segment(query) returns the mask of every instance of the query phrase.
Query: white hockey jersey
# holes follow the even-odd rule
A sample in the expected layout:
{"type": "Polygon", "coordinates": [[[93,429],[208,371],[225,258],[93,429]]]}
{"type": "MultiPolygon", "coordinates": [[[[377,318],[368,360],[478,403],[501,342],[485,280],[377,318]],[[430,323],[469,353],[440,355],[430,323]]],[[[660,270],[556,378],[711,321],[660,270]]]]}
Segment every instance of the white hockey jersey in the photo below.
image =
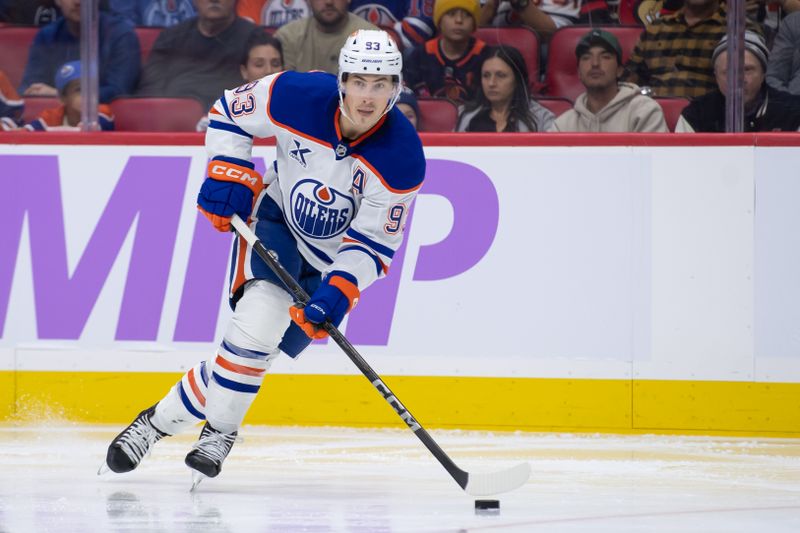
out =
{"type": "Polygon", "coordinates": [[[394,254],[402,242],[404,225],[409,208],[424,179],[425,163],[421,142],[414,128],[395,107],[370,130],[354,141],[343,138],[339,126],[339,100],[336,76],[320,72],[303,73],[282,72],[225,92],[212,108],[206,138],[206,147],[210,158],[221,157],[231,161],[251,161],[252,137],[276,137],[277,157],[271,177],[264,177],[268,186],[262,194],[270,197],[281,207],[286,224],[295,238],[299,251],[309,264],[321,272],[344,271],[356,277],[360,291],[386,274],[394,254]]]}

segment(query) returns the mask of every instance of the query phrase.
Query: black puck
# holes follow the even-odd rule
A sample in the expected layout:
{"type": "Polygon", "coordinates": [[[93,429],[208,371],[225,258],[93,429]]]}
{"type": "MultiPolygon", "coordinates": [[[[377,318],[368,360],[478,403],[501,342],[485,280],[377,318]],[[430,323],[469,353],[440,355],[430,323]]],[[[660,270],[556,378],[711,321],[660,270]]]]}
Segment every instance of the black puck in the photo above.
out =
{"type": "Polygon", "coordinates": [[[499,500],[475,500],[475,514],[499,514],[500,510],[500,504],[499,500]]]}

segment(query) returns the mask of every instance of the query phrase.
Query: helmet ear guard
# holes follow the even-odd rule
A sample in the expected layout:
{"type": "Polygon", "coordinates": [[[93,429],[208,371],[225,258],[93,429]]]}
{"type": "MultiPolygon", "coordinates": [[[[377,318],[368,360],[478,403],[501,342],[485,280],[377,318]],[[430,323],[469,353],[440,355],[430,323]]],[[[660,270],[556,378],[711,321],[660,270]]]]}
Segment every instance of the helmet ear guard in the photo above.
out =
{"type": "Polygon", "coordinates": [[[392,108],[398,99],[402,88],[402,56],[396,44],[391,38],[387,32],[379,30],[357,30],[348,37],[339,54],[338,84],[340,100],[340,106],[343,111],[344,84],[347,80],[349,74],[384,75],[390,76],[395,85],[392,97],[388,102],[384,114],[392,108]]]}

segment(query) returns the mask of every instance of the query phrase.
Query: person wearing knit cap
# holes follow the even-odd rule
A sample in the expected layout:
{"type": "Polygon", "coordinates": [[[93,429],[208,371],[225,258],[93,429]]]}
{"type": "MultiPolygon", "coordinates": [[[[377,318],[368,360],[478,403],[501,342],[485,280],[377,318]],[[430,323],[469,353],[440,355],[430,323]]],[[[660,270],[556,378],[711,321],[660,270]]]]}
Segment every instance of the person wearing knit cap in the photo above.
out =
{"type": "Polygon", "coordinates": [[[406,51],[404,59],[404,81],[419,97],[444,97],[459,103],[473,99],[476,93],[486,43],[474,36],[480,13],[480,6],[478,0],[435,0],[433,18],[439,35],[421,45],[406,51]]]}
{"type": "MultiPolygon", "coordinates": [[[[761,35],[747,30],[744,36],[743,92],[744,108],[744,132],[767,131],[800,131],[800,97],[771,87],[766,82],[766,72],[769,56],[769,50],[761,35]]],[[[692,101],[683,111],[676,126],[676,132],[682,133],[699,132],[726,132],[726,99],[728,88],[728,44],[727,35],[719,41],[712,54],[712,61],[717,85],[717,89],[692,101]]]]}
{"type": "Polygon", "coordinates": [[[404,86],[395,105],[411,123],[415,129],[419,129],[420,115],[420,111],[417,99],[413,92],[413,91],[404,86]]]}

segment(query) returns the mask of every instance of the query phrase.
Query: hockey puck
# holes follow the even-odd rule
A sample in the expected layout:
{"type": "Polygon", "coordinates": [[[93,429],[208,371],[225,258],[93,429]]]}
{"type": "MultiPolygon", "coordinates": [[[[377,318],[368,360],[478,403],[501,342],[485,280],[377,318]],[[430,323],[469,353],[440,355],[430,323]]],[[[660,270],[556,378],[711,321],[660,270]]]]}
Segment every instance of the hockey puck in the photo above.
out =
{"type": "Polygon", "coordinates": [[[483,515],[492,514],[500,514],[500,504],[499,500],[475,500],[475,513],[483,515]]]}

